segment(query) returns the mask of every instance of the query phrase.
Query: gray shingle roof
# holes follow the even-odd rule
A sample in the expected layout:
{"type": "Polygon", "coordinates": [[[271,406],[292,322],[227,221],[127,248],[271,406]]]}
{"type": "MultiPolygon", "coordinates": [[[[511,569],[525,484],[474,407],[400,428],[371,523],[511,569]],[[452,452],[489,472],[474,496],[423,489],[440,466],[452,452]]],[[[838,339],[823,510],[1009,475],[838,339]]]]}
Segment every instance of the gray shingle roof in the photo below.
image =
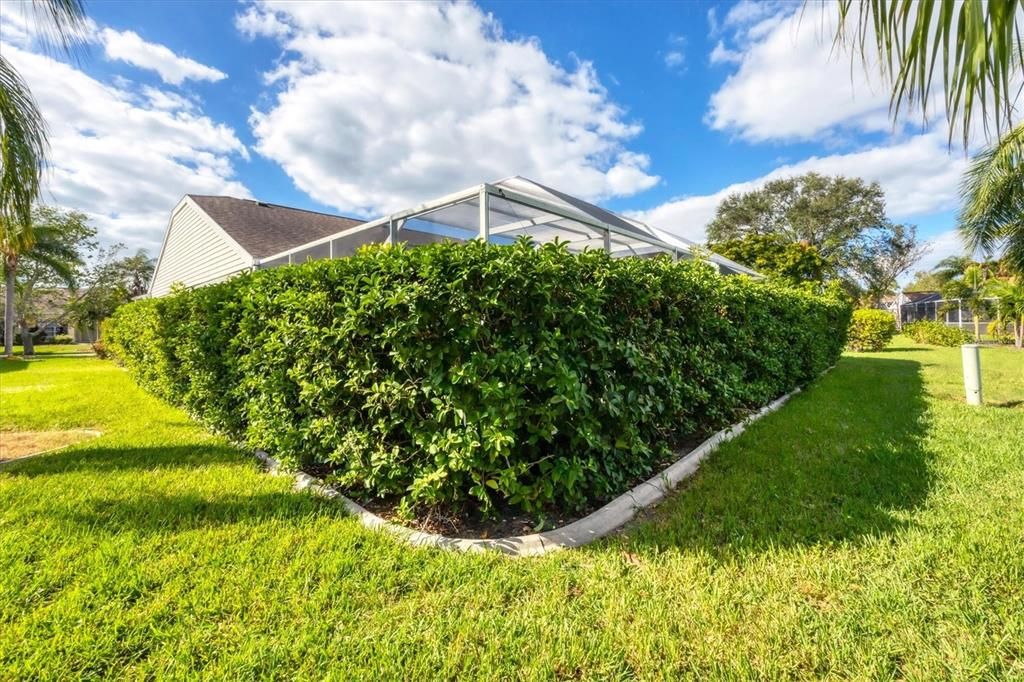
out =
{"type": "Polygon", "coordinates": [[[263,258],[361,224],[361,220],[232,197],[188,194],[188,196],[243,248],[256,258],[263,258]]]}

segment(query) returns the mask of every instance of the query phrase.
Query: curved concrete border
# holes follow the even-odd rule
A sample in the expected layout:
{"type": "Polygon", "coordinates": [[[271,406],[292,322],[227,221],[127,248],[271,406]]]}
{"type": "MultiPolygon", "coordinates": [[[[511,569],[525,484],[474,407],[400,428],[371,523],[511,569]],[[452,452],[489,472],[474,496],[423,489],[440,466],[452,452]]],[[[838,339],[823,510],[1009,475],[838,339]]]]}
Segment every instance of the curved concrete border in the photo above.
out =
{"type": "MultiPolygon", "coordinates": [[[[658,503],[681,482],[696,473],[700,463],[722,443],[738,436],[749,424],[778,409],[801,389],[797,388],[754,413],[738,423],[715,434],[655,476],[637,486],[585,517],[559,528],[540,533],[491,539],[458,538],[417,531],[386,520],[367,510],[317,478],[301,472],[294,474],[296,490],[307,490],[323,497],[340,500],[347,510],[369,528],[382,529],[399,536],[412,545],[475,552],[494,550],[516,557],[537,556],[561,549],[586,545],[615,531],[633,518],[638,511],[658,503]]],[[[285,474],[278,461],[265,452],[256,450],[256,457],[274,474],[285,474]]]]}

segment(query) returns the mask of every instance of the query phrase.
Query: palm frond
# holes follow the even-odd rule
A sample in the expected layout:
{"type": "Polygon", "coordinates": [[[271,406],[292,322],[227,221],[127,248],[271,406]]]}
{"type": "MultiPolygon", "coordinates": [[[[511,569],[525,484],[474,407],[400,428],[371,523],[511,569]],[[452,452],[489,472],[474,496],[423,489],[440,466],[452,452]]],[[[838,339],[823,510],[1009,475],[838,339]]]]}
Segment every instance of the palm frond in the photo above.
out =
{"type": "Polygon", "coordinates": [[[1024,272],[1024,166],[1024,124],[1015,127],[997,143],[984,150],[975,157],[964,177],[961,187],[963,205],[959,216],[960,232],[970,250],[978,250],[991,257],[1003,248],[1004,257],[1012,268],[1019,272],[1024,272]]]}
{"type": "Polygon", "coordinates": [[[41,173],[48,148],[45,125],[41,114],[26,84],[6,59],[0,56],[0,243],[5,251],[18,245],[24,248],[31,245],[31,215],[32,205],[39,192],[41,173]]]}
{"type": "Polygon", "coordinates": [[[1023,0],[838,0],[839,21],[835,39],[836,44],[851,43],[864,63],[869,63],[871,54],[877,57],[882,76],[891,83],[890,111],[894,119],[908,106],[917,104],[926,117],[937,68],[941,63],[941,76],[951,143],[957,127],[961,129],[966,150],[972,122],[979,114],[987,135],[994,124],[997,137],[1013,125],[1013,110],[1016,97],[1015,82],[1024,69],[1024,52],[1017,23],[1024,7],[1023,0]]]}
{"type": "Polygon", "coordinates": [[[58,51],[69,57],[74,57],[79,50],[87,44],[86,36],[89,29],[89,25],[82,0],[33,0],[32,5],[35,16],[36,34],[41,46],[48,52],[58,51]]]}

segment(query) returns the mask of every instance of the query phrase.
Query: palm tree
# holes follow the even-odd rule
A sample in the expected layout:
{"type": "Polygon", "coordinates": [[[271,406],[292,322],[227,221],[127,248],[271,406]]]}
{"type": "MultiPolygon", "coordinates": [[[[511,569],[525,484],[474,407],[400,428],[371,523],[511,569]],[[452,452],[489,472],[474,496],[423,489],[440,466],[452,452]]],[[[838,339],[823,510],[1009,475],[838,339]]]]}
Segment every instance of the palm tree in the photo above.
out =
{"type": "Polygon", "coordinates": [[[999,329],[1004,329],[1008,321],[1013,329],[1015,348],[1024,348],[1024,278],[1018,276],[1013,278],[997,279],[989,279],[984,288],[984,294],[995,299],[994,307],[996,316],[994,322],[999,329]]]}
{"type": "Polygon", "coordinates": [[[956,128],[960,129],[966,151],[972,122],[979,114],[987,135],[995,127],[995,143],[975,158],[962,185],[961,234],[968,248],[992,255],[1001,247],[1011,268],[1024,275],[1024,180],[1020,169],[1024,146],[1024,127],[1013,124],[1014,107],[1024,66],[1021,18],[1024,14],[1024,0],[921,0],[915,3],[904,0],[838,0],[839,23],[836,44],[851,42],[863,62],[869,62],[869,52],[877,56],[882,74],[891,84],[890,110],[894,120],[907,105],[918,105],[926,115],[934,80],[943,91],[951,142],[956,128]],[[938,64],[940,78],[935,78],[938,64]]]}
{"type": "MultiPolygon", "coordinates": [[[[32,206],[39,194],[42,175],[48,151],[45,123],[25,82],[5,57],[0,53],[0,254],[2,258],[6,289],[4,326],[5,338],[5,356],[13,355],[15,278],[19,257],[34,248],[37,238],[33,230],[31,216],[32,206]]],[[[68,54],[80,43],[86,27],[86,18],[81,0],[33,0],[40,38],[44,45],[57,48],[68,54]]]]}
{"type": "Polygon", "coordinates": [[[959,218],[961,232],[970,248],[991,255],[1001,248],[1003,257],[1013,271],[1024,274],[1024,174],[1021,170],[1024,159],[1024,125],[1019,125],[1008,134],[977,156],[972,162],[962,184],[961,192],[964,202],[959,218]]]}
{"type": "Polygon", "coordinates": [[[988,312],[989,304],[985,293],[986,271],[981,265],[971,264],[964,270],[962,274],[947,281],[942,288],[942,297],[947,300],[956,300],[971,313],[973,321],[975,340],[979,341],[981,336],[980,331],[981,316],[988,312]]]}
{"type": "MultiPolygon", "coordinates": [[[[72,243],[66,238],[64,225],[58,222],[50,223],[41,223],[37,219],[33,225],[34,243],[32,249],[23,257],[30,265],[29,272],[34,265],[36,270],[42,269],[47,279],[56,280],[72,289],[76,286],[79,272],[83,262],[81,255],[72,243]]],[[[34,323],[26,316],[20,314],[17,320],[20,326],[24,357],[34,355],[33,338],[29,332],[34,323]]],[[[31,292],[21,291],[22,300],[31,296],[31,292]]],[[[36,218],[45,217],[50,209],[44,209],[36,218]]],[[[33,286],[24,282],[16,282],[14,286],[33,286]]]]}
{"type": "Polygon", "coordinates": [[[955,130],[959,127],[966,149],[973,118],[979,113],[986,131],[994,124],[997,138],[1013,127],[1012,117],[1017,90],[1016,78],[1024,71],[1024,48],[1020,41],[1023,27],[1018,24],[1024,10],[1024,0],[921,0],[914,2],[903,0],[838,0],[839,21],[835,41],[841,45],[850,42],[864,63],[871,61],[870,52],[876,57],[883,77],[891,83],[890,111],[895,118],[906,105],[918,105],[926,115],[937,65],[941,76],[938,86],[943,90],[951,141],[955,130]]]}
{"type": "Polygon", "coordinates": [[[967,269],[976,264],[969,256],[949,256],[937,263],[932,272],[941,284],[943,285],[952,280],[962,276],[967,269]]]}

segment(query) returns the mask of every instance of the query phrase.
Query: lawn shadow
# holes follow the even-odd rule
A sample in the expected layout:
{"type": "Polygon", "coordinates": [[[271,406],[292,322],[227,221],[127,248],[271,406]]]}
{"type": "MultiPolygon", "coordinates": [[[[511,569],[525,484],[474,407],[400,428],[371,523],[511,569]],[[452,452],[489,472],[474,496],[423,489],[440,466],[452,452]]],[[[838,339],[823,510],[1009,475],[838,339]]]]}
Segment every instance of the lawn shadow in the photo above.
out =
{"type": "Polygon", "coordinates": [[[143,447],[113,447],[104,445],[102,437],[96,441],[73,445],[56,452],[8,462],[0,471],[0,475],[30,478],[80,472],[101,473],[125,471],[141,472],[162,469],[200,468],[205,466],[244,463],[247,458],[244,452],[226,443],[210,442],[200,442],[190,445],[143,447]]]}
{"type": "MultiPolygon", "coordinates": [[[[197,485],[182,484],[173,492],[166,492],[168,486],[146,483],[144,478],[136,485],[120,478],[66,504],[59,493],[46,506],[45,513],[64,522],[110,534],[130,531],[150,534],[171,533],[270,520],[306,519],[312,516],[348,516],[344,507],[333,500],[295,492],[288,487],[276,490],[238,488],[226,491],[217,485],[205,486],[202,479],[223,478],[224,474],[204,471],[205,467],[221,465],[256,465],[256,460],[230,445],[213,443],[200,443],[193,446],[149,447],[115,447],[89,446],[11,462],[0,471],[0,479],[86,473],[94,486],[100,480],[90,475],[124,472],[142,476],[148,472],[173,471],[183,481],[197,479],[197,485]]],[[[227,478],[233,481],[243,474],[228,469],[227,478]]],[[[54,486],[70,484],[59,480],[54,486]]]]}
{"type": "Polygon", "coordinates": [[[30,356],[20,356],[25,360],[38,360],[50,358],[85,357],[96,357],[96,352],[89,350],[80,350],[77,351],[38,352],[30,356]]]}
{"type": "Polygon", "coordinates": [[[648,519],[627,528],[621,541],[637,549],[648,547],[705,551],[722,558],[755,555],[777,547],[841,542],[892,533],[906,527],[905,513],[919,507],[928,495],[932,479],[928,453],[921,446],[928,424],[920,362],[856,355],[842,359],[838,366],[779,412],[754,425],[738,439],[724,446],[703,464],[698,474],[648,515],[648,519]]]}
{"type": "Polygon", "coordinates": [[[205,495],[198,492],[182,492],[173,495],[151,490],[130,498],[99,495],[73,505],[49,505],[46,513],[64,522],[112,535],[127,532],[150,534],[176,533],[242,524],[262,523],[270,521],[293,521],[326,516],[344,518],[350,516],[345,507],[331,500],[286,489],[277,491],[227,492],[218,490],[205,495]]]}
{"type": "Polygon", "coordinates": [[[0,357],[0,374],[4,374],[27,369],[30,363],[20,358],[12,358],[0,357]]]}

